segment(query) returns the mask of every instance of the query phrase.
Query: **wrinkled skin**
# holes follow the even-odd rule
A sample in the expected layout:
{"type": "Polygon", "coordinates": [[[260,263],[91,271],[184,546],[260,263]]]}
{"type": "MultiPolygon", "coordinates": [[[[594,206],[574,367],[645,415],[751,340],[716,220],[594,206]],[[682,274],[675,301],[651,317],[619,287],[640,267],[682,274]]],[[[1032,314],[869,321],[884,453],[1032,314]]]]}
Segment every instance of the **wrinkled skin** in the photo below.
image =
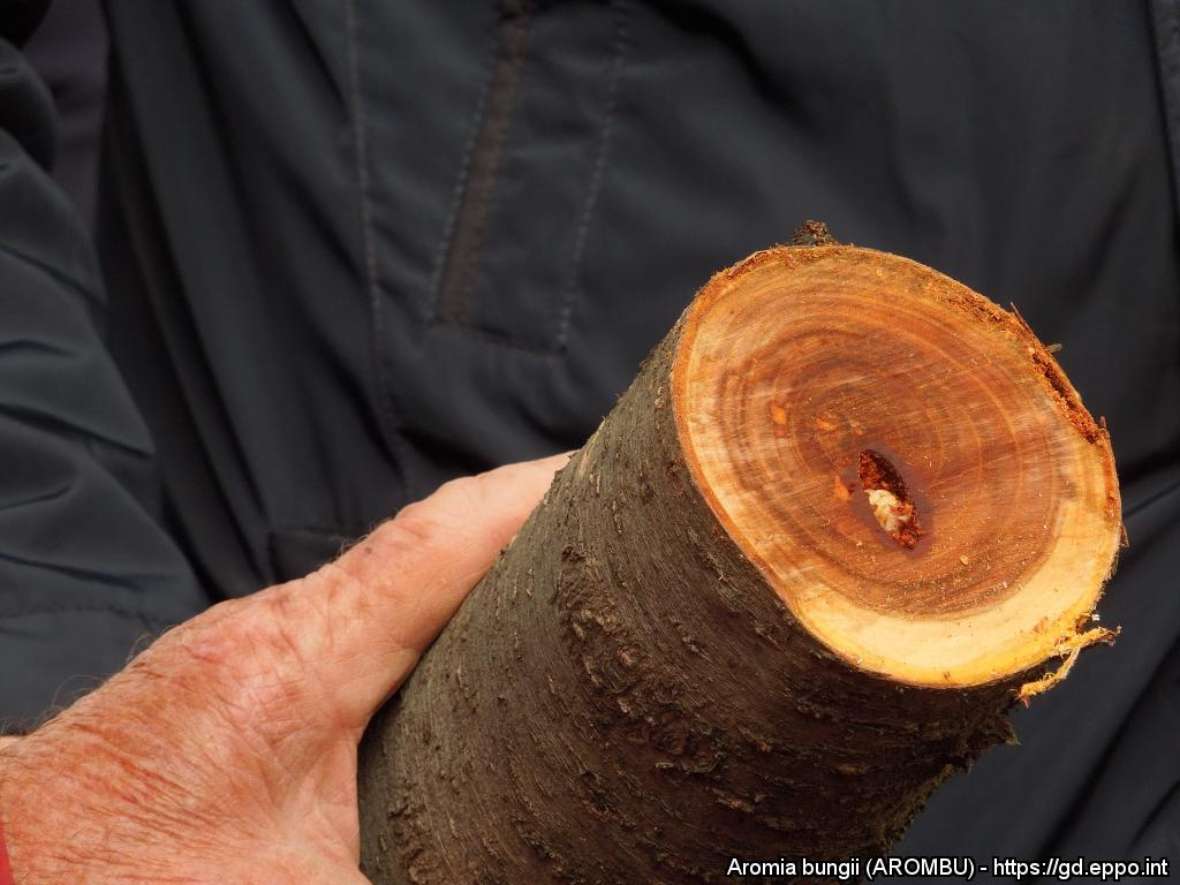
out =
{"type": "Polygon", "coordinates": [[[356,774],[357,743],[370,717],[411,672],[419,657],[539,500],[567,456],[562,455],[448,483],[427,499],[405,509],[335,561],[307,577],[214,607],[165,634],[118,674],[29,736],[0,742],[0,804],[14,873],[18,882],[360,882],[356,774]]]}

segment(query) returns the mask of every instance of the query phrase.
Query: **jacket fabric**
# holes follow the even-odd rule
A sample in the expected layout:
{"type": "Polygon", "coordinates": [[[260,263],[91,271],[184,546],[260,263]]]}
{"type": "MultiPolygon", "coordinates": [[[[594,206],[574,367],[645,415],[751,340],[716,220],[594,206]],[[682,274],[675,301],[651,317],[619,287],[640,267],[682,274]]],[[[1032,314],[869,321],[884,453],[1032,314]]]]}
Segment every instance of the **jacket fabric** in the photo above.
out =
{"type": "Polygon", "coordinates": [[[682,0],[407,2],[296,0],[234,4],[205,0],[108,4],[109,61],[94,219],[51,178],[58,145],[55,99],[20,49],[44,12],[42,0],[21,0],[0,16],[0,662],[0,718],[18,732],[117,668],[156,633],[219,600],[304,574],[399,508],[452,476],[581,445],[711,271],[788,236],[803,218],[823,218],[841,240],[904,254],[948,273],[1003,304],[1014,303],[1043,340],[1063,343],[1060,360],[1093,413],[1107,417],[1118,461],[1130,544],[1099,611],[1124,631],[1116,647],[1086,653],[1066,683],[1015,717],[1022,746],[996,749],[937,794],[899,850],[910,855],[1180,857],[1180,261],[1176,229],[1180,148],[1180,1],[1043,0],[1035,4],[682,0]]]}

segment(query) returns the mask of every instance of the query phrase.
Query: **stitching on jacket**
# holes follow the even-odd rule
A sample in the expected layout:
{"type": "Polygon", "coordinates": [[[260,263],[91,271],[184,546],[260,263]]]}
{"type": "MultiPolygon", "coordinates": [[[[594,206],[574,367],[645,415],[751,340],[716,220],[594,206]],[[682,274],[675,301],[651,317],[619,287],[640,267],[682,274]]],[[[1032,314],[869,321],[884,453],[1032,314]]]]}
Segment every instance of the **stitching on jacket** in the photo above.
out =
{"type": "Polygon", "coordinates": [[[485,240],[490,209],[497,187],[507,134],[513,120],[522,73],[527,59],[527,46],[532,13],[532,0],[501,0],[496,21],[494,46],[489,72],[482,88],[477,114],[480,120],[465,151],[461,173],[462,187],[448,227],[445,260],[439,268],[434,317],[466,325],[485,240]]]}
{"type": "Polygon", "coordinates": [[[559,349],[553,344],[527,343],[515,339],[508,333],[485,328],[475,325],[466,325],[458,327],[466,335],[480,338],[487,343],[494,346],[526,355],[536,357],[551,357],[558,353],[559,349]]]}
{"type": "MultiPolygon", "coordinates": [[[[365,284],[369,296],[372,327],[370,339],[371,359],[375,375],[379,423],[390,451],[396,454],[402,447],[397,432],[397,420],[394,408],[387,363],[384,356],[385,328],[380,288],[378,284],[376,254],[373,230],[373,214],[371,184],[368,166],[368,150],[360,67],[357,24],[357,0],[347,0],[345,7],[345,20],[349,89],[357,182],[359,193],[365,284]]],[[[392,465],[404,497],[407,485],[402,464],[395,457],[392,465]]]]}
{"type": "Polygon", "coordinates": [[[579,273],[583,260],[589,231],[603,181],[607,156],[618,104],[618,88],[621,77],[628,36],[627,25],[628,10],[623,0],[611,0],[616,17],[616,23],[612,65],[608,89],[608,94],[599,143],[581,220],[576,231],[574,252],[567,283],[563,293],[556,347],[557,352],[564,351],[567,343],[575,298],[580,291],[579,273]]]}
{"type": "Polygon", "coordinates": [[[475,144],[482,120],[492,77],[497,49],[495,38],[495,22],[494,19],[484,62],[484,74],[474,108],[467,126],[467,133],[458,176],[452,190],[446,225],[435,251],[428,307],[428,322],[433,323],[438,320],[440,287],[446,255],[455,227],[459,209],[465,189],[475,144]]]}

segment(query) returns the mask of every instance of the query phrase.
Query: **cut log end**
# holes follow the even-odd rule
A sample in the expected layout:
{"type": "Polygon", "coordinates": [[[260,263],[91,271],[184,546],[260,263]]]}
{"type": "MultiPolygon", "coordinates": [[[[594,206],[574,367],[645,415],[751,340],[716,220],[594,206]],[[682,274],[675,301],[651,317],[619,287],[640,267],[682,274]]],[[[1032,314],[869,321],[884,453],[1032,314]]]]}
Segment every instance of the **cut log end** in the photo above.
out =
{"type": "Polygon", "coordinates": [[[824,860],[884,853],[943,778],[1012,734],[1004,713],[1062,679],[1086,645],[1112,639],[1113,632],[1084,622],[1098,597],[1121,538],[1118,489],[1105,427],[1093,421],[1052,357],[1020,319],[940,274],[899,257],[835,244],[815,225],[793,245],[763,252],[715,276],[642,366],[638,376],[427,653],[398,697],[374,720],[361,747],[359,784],[364,870],[375,882],[546,881],[581,876],[599,881],[704,881],[742,852],[824,860]]]}
{"type": "Polygon", "coordinates": [[[693,478],[715,515],[805,628],[836,654],[860,669],[913,685],[959,687],[991,683],[1029,670],[1074,643],[1111,570],[1121,534],[1119,495],[1108,435],[1090,416],[1051,355],[1022,320],[947,277],[898,256],[846,246],[818,245],[763,251],[713,278],[686,316],[675,359],[672,396],[678,434],[693,478]]]}

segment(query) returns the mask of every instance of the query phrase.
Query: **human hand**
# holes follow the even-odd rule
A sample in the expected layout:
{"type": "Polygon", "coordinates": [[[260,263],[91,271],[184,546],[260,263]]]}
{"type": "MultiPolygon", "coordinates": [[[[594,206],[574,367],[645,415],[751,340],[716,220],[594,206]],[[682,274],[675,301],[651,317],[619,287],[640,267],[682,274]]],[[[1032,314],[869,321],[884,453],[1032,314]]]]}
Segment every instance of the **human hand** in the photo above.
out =
{"type": "Polygon", "coordinates": [[[359,832],[356,790],[357,744],[370,717],[409,675],[419,657],[532,510],[568,456],[561,455],[447,483],[425,501],[410,505],[328,566],[301,579],[221,604],[168,632],[109,681],[27,737],[0,744],[0,805],[17,882],[345,883],[366,881],[358,869],[359,832]]]}

